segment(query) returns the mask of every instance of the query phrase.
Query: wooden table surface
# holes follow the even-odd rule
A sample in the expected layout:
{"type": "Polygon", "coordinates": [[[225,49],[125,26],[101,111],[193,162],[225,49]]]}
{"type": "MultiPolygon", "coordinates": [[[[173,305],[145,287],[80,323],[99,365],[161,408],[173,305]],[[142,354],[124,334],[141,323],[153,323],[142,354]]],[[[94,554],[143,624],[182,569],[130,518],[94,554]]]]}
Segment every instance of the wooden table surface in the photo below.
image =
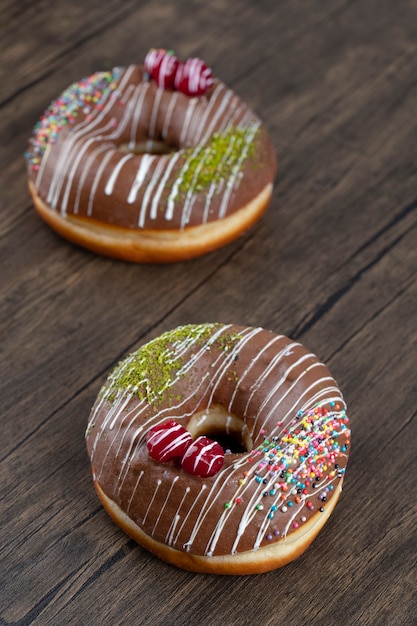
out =
{"type": "Polygon", "coordinates": [[[109,625],[359,624],[416,624],[416,495],[417,210],[417,3],[413,0],[319,0],[236,0],[124,1],[109,0],[1,1],[0,35],[0,134],[1,376],[2,420],[0,456],[1,555],[0,578],[0,624],[109,625]],[[342,497],[324,530],[304,555],[281,570],[250,577],[205,576],[179,570],[152,557],[115,527],[97,500],[83,438],[89,412],[105,376],[118,360],[145,341],[179,324],[208,321],[232,322],[262,326],[299,340],[327,363],[347,399],[352,429],[352,449],[342,497]],[[23,154],[33,126],[45,108],[67,85],[97,70],[141,61],[150,46],[173,47],[181,58],[197,54],[259,114],[269,130],[280,164],[270,210],[252,230],[229,246],[194,261],[164,266],[134,265],[95,256],[59,238],[37,217],[28,195],[23,154]]]}

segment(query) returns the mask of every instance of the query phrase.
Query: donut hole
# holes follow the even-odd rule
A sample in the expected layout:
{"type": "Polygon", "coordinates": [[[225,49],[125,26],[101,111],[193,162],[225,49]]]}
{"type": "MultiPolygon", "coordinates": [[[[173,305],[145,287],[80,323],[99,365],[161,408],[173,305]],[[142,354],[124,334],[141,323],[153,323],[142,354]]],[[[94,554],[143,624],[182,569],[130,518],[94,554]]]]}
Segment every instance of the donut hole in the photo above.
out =
{"type": "Polygon", "coordinates": [[[146,154],[158,155],[169,154],[178,151],[177,147],[170,145],[162,140],[149,138],[145,141],[125,143],[118,146],[118,147],[122,152],[139,155],[146,154]]]}
{"type": "Polygon", "coordinates": [[[253,448],[253,443],[251,435],[245,422],[243,419],[229,412],[223,407],[219,405],[215,405],[203,411],[200,411],[194,414],[187,426],[188,430],[194,439],[200,436],[206,436],[216,441],[221,445],[225,452],[230,452],[234,454],[242,454],[246,452],[250,452],[253,448]]]}
{"type": "Polygon", "coordinates": [[[237,433],[233,433],[229,434],[215,431],[214,432],[206,432],[203,434],[211,439],[217,441],[222,447],[225,453],[240,454],[246,452],[243,442],[239,440],[237,433]]]}

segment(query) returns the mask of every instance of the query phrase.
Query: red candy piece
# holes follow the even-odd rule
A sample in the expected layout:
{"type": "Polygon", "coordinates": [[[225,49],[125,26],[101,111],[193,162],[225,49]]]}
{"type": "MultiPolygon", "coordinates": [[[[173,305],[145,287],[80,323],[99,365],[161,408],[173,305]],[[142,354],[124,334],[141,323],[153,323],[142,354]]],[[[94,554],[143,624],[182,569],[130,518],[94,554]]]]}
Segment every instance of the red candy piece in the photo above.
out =
{"type": "Polygon", "coordinates": [[[183,63],[180,63],[175,55],[170,51],[163,49],[151,49],[147,54],[144,61],[144,69],[152,79],[156,81],[159,87],[166,89],[177,90],[188,96],[199,96],[204,94],[214,83],[211,70],[200,58],[190,58],[183,63]]]}
{"type": "Polygon", "coordinates": [[[199,58],[190,58],[184,63],[178,66],[176,73],[174,85],[175,89],[189,96],[196,96],[203,95],[213,83],[212,73],[210,68],[199,58]]]}
{"type": "Polygon", "coordinates": [[[149,455],[155,460],[161,462],[165,462],[170,459],[183,456],[185,452],[192,442],[191,434],[183,427],[171,419],[149,430],[147,437],[147,446],[149,455]]]}
{"type": "Polygon", "coordinates": [[[162,58],[165,54],[165,50],[161,49],[156,49],[152,48],[146,55],[144,61],[144,70],[150,75],[156,65],[162,58]]]}
{"type": "Polygon", "coordinates": [[[144,61],[144,70],[157,82],[158,86],[164,89],[174,89],[174,83],[176,74],[179,64],[179,62],[175,55],[163,49],[151,49],[147,54],[144,61]]]}
{"type": "Polygon", "coordinates": [[[224,461],[224,451],[220,444],[204,436],[200,436],[188,447],[182,459],[181,466],[188,473],[202,477],[210,477],[217,473],[223,465],[224,461]]]}

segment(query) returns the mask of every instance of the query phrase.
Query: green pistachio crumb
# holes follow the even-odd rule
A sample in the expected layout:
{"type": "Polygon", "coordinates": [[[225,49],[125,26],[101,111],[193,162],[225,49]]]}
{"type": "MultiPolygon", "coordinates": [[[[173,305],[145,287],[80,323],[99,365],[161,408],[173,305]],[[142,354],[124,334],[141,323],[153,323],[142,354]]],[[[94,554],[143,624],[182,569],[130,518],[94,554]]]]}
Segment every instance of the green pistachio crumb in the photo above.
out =
{"type": "Polygon", "coordinates": [[[237,174],[245,159],[252,155],[254,150],[254,138],[258,131],[250,128],[231,127],[222,133],[215,133],[207,143],[198,148],[189,148],[184,153],[185,162],[183,169],[183,177],[178,188],[179,193],[185,193],[189,191],[200,192],[213,182],[218,183],[222,180],[226,180],[237,174]]]}
{"type": "MultiPolygon", "coordinates": [[[[184,355],[191,346],[203,347],[218,330],[222,328],[222,324],[197,324],[182,326],[167,332],[146,344],[130,355],[118,365],[109,377],[103,392],[109,399],[114,399],[119,392],[125,390],[137,395],[143,401],[154,406],[163,400],[170,403],[177,402],[181,399],[177,392],[169,391],[175,381],[183,375],[184,355]]],[[[212,345],[223,351],[229,351],[241,338],[241,334],[224,332],[214,339],[212,345]]]]}
{"type": "Polygon", "coordinates": [[[132,392],[137,394],[141,400],[145,400],[152,405],[157,404],[163,397],[167,398],[166,392],[181,373],[183,362],[181,356],[177,356],[176,349],[182,343],[182,351],[194,343],[202,345],[208,340],[218,325],[214,324],[200,324],[183,326],[167,332],[143,346],[118,365],[110,377],[110,395],[122,389],[128,389],[132,392]]]}

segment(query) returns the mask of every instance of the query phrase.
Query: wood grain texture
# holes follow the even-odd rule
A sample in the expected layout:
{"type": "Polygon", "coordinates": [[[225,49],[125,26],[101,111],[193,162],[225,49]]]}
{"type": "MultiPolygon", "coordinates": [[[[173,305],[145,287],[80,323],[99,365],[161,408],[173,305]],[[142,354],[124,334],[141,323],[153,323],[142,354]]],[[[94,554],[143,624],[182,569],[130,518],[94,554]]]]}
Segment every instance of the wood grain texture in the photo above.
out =
{"type": "Polygon", "coordinates": [[[0,457],[0,624],[38,625],[133,624],[169,625],[300,624],[415,624],[416,614],[416,559],[415,452],[417,323],[417,115],[417,6],[414,0],[322,0],[317,4],[298,0],[167,1],[15,2],[4,0],[0,25],[0,261],[2,269],[0,288],[0,382],[3,412],[0,457]],[[249,578],[194,575],[165,565],[128,540],[111,522],[95,497],[83,436],[90,408],[108,371],[121,357],[141,343],[178,324],[206,321],[232,322],[262,326],[299,340],[327,363],[344,392],[352,421],[352,451],[342,497],[328,524],[304,556],[281,570],[249,578]],[[173,47],[180,56],[200,55],[262,118],[270,132],[280,163],[271,209],[255,228],[230,246],[191,262],[159,267],[129,265],[94,256],[58,238],[40,220],[30,204],[22,155],[34,124],[51,100],[72,82],[95,71],[142,59],[149,46],[173,47]]]}

